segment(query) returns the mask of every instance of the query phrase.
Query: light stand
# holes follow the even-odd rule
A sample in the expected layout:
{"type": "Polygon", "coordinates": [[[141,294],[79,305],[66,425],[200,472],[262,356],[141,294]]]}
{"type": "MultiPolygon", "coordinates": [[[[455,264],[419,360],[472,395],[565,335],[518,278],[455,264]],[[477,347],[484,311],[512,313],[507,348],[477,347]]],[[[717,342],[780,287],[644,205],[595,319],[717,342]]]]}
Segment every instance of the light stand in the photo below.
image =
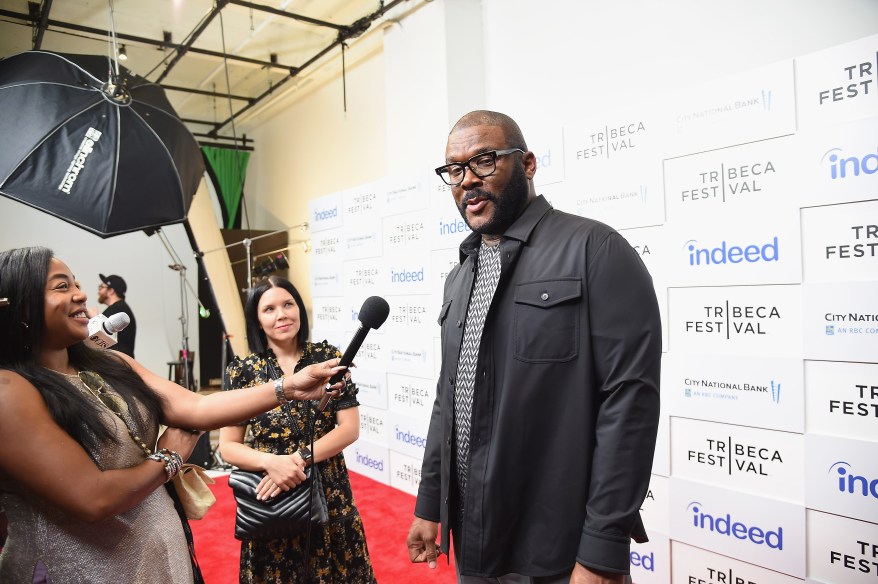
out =
{"type": "MultiPolygon", "coordinates": [[[[156,232],[169,254],[175,262],[167,267],[178,272],[180,277],[180,293],[181,311],[180,316],[182,345],[181,354],[181,369],[183,384],[191,391],[197,391],[194,382],[194,377],[190,368],[188,329],[188,320],[186,316],[187,298],[187,287],[191,287],[186,277],[186,269],[166,239],[160,228],[156,232]]],[[[198,299],[197,293],[193,290],[193,294],[198,302],[201,314],[209,316],[209,312],[198,299]]]]}

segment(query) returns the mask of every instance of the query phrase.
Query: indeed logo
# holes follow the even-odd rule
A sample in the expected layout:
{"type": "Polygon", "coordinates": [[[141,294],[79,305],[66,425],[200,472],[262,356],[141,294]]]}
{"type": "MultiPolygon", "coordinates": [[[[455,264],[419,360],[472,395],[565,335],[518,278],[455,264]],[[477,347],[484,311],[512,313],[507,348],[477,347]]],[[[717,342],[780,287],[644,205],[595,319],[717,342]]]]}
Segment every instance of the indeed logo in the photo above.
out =
{"type": "Polygon", "coordinates": [[[404,432],[400,430],[399,426],[395,426],[395,440],[424,449],[427,441],[424,437],[413,434],[409,431],[404,432]]]}
{"type": "Polygon", "coordinates": [[[771,549],[783,550],[783,527],[778,527],[776,531],[768,531],[756,526],[749,527],[743,523],[733,520],[729,514],[717,517],[701,512],[701,504],[697,502],[692,502],[686,507],[693,512],[693,526],[698,529],[706,530],[718,534],[733,537],[743,540],[748,540],[757,545],[766,545],[771,549]]]}
{"type": "Polygon", "coordinates": [[[649,554],[641,554],[635,551],[630,551],[630,565],[632,566],[639,567],[647,571],[654,572],[655,570],[654,552],[650,552],[649,554]]]}
{"type": "Polygon", "coordinates": [[[471,230],[467,224],[459,218],[448,222],[439,221],[439,234],[441,236],[454,234],[471,232],[471,230]]]}
{"type": "Polygon", "coordinates": [[[391,283],[424,282],[424,268],[422,267],[417,271],[413,271],[404,270],[396,271],[391,269],[391,283]]]}
{"type": "Polygon", "coordinates": [[[366,454],[362,454],[357,450],[355,454],[356,461],[364,466],[377,470],[382,471],[384,470],[384,461],[371,458],[371,457],[366,454]]]}
{"type": "Polygon", "coordinates": [[[878,479],[870,479],[866,477],[851,473],[851,465],[843,461],[837,461],[830,466],[829,472],[835,469],[838,475],[838,483],[837,485],[839,492],[855,495],[858,494],[865,497],[869,496],[878,499],[878,479]]]}
{"type": "Polygon", "coordinates": [[[747,262],[747,263],[778,261],[779,255],[778,237],[776,235],[772,241],[761,246],[754,244],[743,246],[734,245],[730,246],[725,240],[719,246],[712,248],[707,247],[697,248],[698,240],[688,240],[684,246],[689,250],[689,266],[704,265],[747,262]]]}
{"type": "Polygon", "coordinates": [[[824,153],[821,162],[828,159],[830,166],[830,176],[832,180],[847,178],[849,175],[858,176],[862,173],[870,175],[878,172],[878,148],[875,153],[870,153],[859,157],[855,156],[847,157],[841,157],[841,148],[833,148],[824,153]]]}
{"type": "Polygon", "coordinates": [[[329,209],[320,210],[314,209],[314,222],[322,221],[337,217],[337,209],[338,208],[334,207],[329,209]]]}

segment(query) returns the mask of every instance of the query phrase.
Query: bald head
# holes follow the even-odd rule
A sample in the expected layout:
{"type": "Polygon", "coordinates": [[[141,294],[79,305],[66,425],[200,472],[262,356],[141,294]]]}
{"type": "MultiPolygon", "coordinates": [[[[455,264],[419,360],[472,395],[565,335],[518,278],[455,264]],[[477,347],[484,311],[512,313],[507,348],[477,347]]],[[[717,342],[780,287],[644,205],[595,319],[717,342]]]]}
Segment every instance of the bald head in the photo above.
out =
{"type": "Polygon", "coordinates": [[[506,147],[515,148],[520,148],[526,152],[528,149],[521,130],[518,125],[512,118],[505,114],[486,110],[477,110],[465,114],[453,127],[449,135],[453,134],[460,130],[476,126],[492,126],[499,127],[503,132],[506,143],[506,147]]]}

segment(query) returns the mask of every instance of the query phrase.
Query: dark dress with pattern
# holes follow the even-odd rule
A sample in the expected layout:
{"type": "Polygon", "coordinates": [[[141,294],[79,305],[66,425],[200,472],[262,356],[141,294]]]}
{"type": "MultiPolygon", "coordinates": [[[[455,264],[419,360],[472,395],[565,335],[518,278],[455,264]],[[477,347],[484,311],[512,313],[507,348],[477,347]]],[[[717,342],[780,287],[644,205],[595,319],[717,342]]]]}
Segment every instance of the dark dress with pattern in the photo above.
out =
{"type": "MultiPolygon", "coordinates": [[[[338,454],[317,464],[328,504],[330,521],[325,525],[313,528],[311,534],[308,578],[304,573],[306,537],[297,536],[269,541],[243,541],[241,547],[240,566],[240,582],[288,584],[306,582],[310,584],[367,584],[376,582],[368,552],[362,521],[354,502],[343,454],[338,454]]],[[[280,406],[248,421],[253,436],[252,449],[275,454],[292,454],[303,446],[311,447],[306,441],[308,422],[317,410],[317,401],[290,401],[294,424],[280,406]]],[[[235,390],[265,383],[280,374],[281,370],[273,351],[262,354],[252,354],[243,359],[237,358],[227,366],[228,388],[235,390]]],[[[348,381],[347,391],[340,399],[330,401],[325,411],[318,415],[315,424],[315,441],[335,428],[336,411],[358,406],[356,385],[348,381]]],[[[335,347],[324,341],[320,343],[306,343],[302,356],[294,371],[341,355],[335,347]]]]}

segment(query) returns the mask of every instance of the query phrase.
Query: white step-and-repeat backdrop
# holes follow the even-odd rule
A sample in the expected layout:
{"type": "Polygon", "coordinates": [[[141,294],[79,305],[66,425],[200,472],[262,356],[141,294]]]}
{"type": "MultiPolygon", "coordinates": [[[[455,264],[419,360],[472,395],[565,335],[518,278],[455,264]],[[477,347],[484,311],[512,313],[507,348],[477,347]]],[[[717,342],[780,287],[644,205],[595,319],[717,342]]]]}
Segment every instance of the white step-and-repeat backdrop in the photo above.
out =
{"type": "MultiPolygon", "coordinates": [[[[651,487],[642,511],[652,541],[632,548],[633,577],[638,584],[784,584],[810,582],[855,584],[878,582],[878,35],[646,101],[635,107],[574,120],[560,128],[523,128],[538,161],[537,187],[556,208],[601,220],[618,229],[641,255],[653,277],[664,323],[663,413],[651,487]]],[[[447,187],[430,171],[409,177],[397,176],[311,201],[313,337],[345,346],[358,326],[357,312],[367,296],[382,295],[392,306],[387,322],[367,338],[356,359],[361,406],[361,439],[344,452],[350,469],[410,493],[416,493],[440,356],[437,321],[444,278],[458,259],[457,245],[469,231],[457,212],[447,187]]]]}

